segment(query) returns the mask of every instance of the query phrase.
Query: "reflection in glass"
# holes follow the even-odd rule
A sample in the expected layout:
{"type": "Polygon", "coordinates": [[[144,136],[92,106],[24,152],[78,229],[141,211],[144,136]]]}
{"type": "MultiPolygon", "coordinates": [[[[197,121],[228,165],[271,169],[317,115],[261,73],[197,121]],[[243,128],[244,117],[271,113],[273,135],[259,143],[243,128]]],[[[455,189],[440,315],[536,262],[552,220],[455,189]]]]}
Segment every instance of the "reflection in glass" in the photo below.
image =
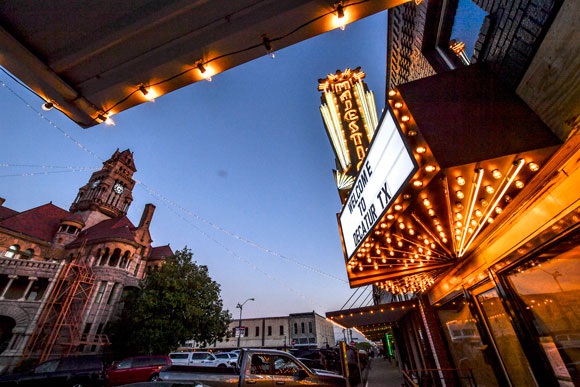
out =
{"type": "Polygon", "coordinates": [[[565,251],[559,251],[558,247],[536,259],[525,264],[513,270],[508,276],[511,285],[515,290],[524,306],[533,315],[534,323],[540,343],[545,352],[557,378],[561,381],[573,381],[575,385],[580,385],[580,267],[578,259],[580,255],[580,245],[565,251]]]}
{"type": "Polygon", "coordinates": [[[495,342],[513,385],[516,386],[532,386],[536,385],[535,381],[531,373],[531,369],[520,345],[513,327],[501,303],[496,289],[495,288],[476,296],[485,313],[486,318],[495,342]]]}
{"type": "Polygon", "coordinates": [[[478,386],[498,386],[493,370],[484,358],[483,353],[484,347],[482,343],[472,315],[465,301],[462,297],[461,299],[448,303],[438,310],[438,315],[443,326],[454,362],[463,383],[465,380],[465,385],[470,385],[466,379],[469,375],[468,369],[471,369],[476,382],[478,386]]]}

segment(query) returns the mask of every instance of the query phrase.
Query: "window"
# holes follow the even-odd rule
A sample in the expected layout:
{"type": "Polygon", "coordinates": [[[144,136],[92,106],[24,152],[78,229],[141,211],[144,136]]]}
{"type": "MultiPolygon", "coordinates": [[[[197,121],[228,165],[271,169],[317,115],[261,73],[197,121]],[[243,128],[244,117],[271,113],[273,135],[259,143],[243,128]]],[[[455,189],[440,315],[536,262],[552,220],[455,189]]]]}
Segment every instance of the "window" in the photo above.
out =
{"type": "Polygon", "coordinates": [[[309,333],[312,333],[313,331],[312,322],[308,322],[309,329],[309,333]]]}
{"type": "Polygon", "coordinates": [[[298,334],[298,328],[297,323],[294,323],[294,334],[298,334]]]}
{"type": "Polygon", "coordinates": [[[117,369],[126,369],[131,368],[132,364],[132,359],[127,359],[122,361],[117,364],[117,369]]]}
{"type": "Polygon", "coordinates": [[[274,375],[282,375],[293,376],[302,368],[297,364],[291,359],[285,356],[279,355],[274,357],[274,362],[273,360],[274,368],[274,375]]]}
{"type": "Polygon", "coordinates": [[[112,304],[114,301],[115,293],[116,293],[119,286],[119,284],[118,283],[114,283],[109,295],[107,302],[108,305],[112,304]]]}
{"type": "MultiPolygon", "coordinates": [[[[522,305],[522,315],[534,322],[537,344],[542,347],[544,351],[560,358],[564,365],[560,368],[557,361],[552,366],[559,380],[571,378],[574,385],[580,385],[580,328],[580,316],[578,306],[580,302],[580,247],[579,243],[580,235],[576,234],[543,251],[537,258],[528,261],[508,272],[506,278],[511,288],[513,288],[518,298],[518,305],[522,305]]],[[[506,346],[506,354],[514,353],[514,346],[506,346]]],[[[499,319],[495,318],[494,323],[499,319]]]]}
{"type": "Polygon", "coordinates": [[[20,246],[18,245],[13,245],[9,247],[8,251],[6,251],[5,256],[9,258],[17,258],[18,252],[19,254],[20,246]]]}
{"type": "Polygon", "coordinates": [[[21,259],[32,259],[34,256],[34,250],[32,249],[26,249],[21,255],[21,259]]]}
{"type": "Polygon", "coordinates": [[[305,333],[305,325],[303,321],[301,324],[301,333],[305,333]]]}
{"type": "Polygon", "coordinates": [[[284,326],[282,325],[280,325],[279,330],[280,334],[279,332],[280,336],[284,335],[284,326]]]}
{"type": "Polygon", "coordinates": [[[107,282],[106,281],[102,281],[98,289],[95,299],[95,304],[99,304],[102,300],[103,295],[105,291],[107,284],[107,282]]]}
{"type": "Polygon", "coordinates": [[[250,373],[258,375],[270,374],[270,357],[266,355],[261,355],[263,354],[258,355],[254,354],[253,356],[252,354],[250,373]]]}
{"type": "Polygon", "coordinates": [[[255,330],[255,336],[258,337],[260,332],[260,331],[259,327],[256,327],[255,330]]]}
{"type": "Polygon", "coordinates": [[[268,331],[268,336],[272,336],[272,326],[268,326],[268,330],[267,333],[268,331]]]}

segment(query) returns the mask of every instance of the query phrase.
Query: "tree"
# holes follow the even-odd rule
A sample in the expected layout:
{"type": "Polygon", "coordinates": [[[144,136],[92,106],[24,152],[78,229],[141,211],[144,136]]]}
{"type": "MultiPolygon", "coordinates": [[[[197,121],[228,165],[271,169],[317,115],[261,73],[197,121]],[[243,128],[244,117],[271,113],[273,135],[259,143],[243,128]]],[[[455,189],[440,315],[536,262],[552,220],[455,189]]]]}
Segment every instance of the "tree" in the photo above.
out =
{"type": "Polygon", "coordinates": [[[204,346],[221,340],[228,335],[228,325],[232,320],[230,312],[224,309],[220,294],[220,285],[210,278],[207,266],[197,264],[192,260],[193,254],[186,246],[183,250],[176,251],[160,268],[149,273],[140,283],[141,289],[129,292],[123,298],[124,305],[120,319],[110,323],[107,328],[107,332],[111,338],[113,353],[118,356],[152,353],[165,354],[176,348],[179,344],[191,339],[204,346]]]}

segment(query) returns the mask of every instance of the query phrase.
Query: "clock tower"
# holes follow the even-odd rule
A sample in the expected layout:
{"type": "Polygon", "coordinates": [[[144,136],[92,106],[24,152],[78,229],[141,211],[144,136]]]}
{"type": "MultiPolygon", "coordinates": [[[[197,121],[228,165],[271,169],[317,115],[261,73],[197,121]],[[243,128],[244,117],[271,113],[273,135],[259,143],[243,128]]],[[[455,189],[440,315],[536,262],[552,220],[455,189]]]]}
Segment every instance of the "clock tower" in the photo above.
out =
{"type": "Polygon", "coordinates": [[[118,148],[109,160],[103,162],[102,169],[92,174],[87,184],[80,188],[76,198],[70,208],[70,212],[79,214],[83,218],[87,228],[104,220],[125,216],[133,199],[132,192],[135,182],[132,177],[136,170],[133,159],[133,154],[128,148],[120,153],[118,148]]]}

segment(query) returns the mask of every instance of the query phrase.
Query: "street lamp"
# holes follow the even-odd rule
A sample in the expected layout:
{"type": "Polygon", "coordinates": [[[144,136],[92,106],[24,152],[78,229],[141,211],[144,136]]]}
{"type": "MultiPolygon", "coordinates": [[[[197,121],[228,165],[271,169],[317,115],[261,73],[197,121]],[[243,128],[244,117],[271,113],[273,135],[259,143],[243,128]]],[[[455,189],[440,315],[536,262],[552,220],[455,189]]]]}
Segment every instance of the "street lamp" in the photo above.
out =
{"type": "Polygon", "coordinates": [[[240,304],[239,302],[235,307],[240,309],[239,322],[238,331],[237,348],[240,348],[241,329],[242,319],[242,310],[244,305],[249,301],[256,301],[254,300],[256,299],[252,298],[247,299],[247,300],[240,304]]]}

